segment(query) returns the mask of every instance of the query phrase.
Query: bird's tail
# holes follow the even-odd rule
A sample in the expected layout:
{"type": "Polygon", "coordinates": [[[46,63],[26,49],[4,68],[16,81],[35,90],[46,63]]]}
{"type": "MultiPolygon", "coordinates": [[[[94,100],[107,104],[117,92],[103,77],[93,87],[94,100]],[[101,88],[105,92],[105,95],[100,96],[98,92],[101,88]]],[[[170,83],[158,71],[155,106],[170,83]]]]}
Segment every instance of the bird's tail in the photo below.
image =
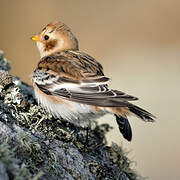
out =
{"type": "MultiPolygon", "coordinates": [[[[117,108],[116,111],[115,115],[117,124],[118,124],[120,132],[122,133],[123,137],[129,141],[131,141],[132,137],[132,130],[129,122],[126,116],[127,115],[131,113],[128,113],[127,108],[126,111],[123,110],[126,108],[121,107],[119,108],[117,108]],[[125,114],[122,114],[122,112],[126,112],[125,114]]],[[[144,121],[149,122],[154,122],[155,116],[150,113],[147,111],[137,106],[133,105],[129,107],[128,106],[128,110],[144,121]]]]}
{"type": "Polygon", "coordinates": [[[150,113],[147,111],[137,106],[133,105],[134,106],[129,107],[130,112],[131,112],[141,119],[147,122],[154,122],[155,116],[150,113]]]}
{"type": "Polygon", "coordinates": [[[132,137],[132,130],[129,122],[127,118],[119,115],[115,114],[117,124],[118,124],[120,132],[122,133],[123,137],[129,141],[131,141],[132,137]]]}

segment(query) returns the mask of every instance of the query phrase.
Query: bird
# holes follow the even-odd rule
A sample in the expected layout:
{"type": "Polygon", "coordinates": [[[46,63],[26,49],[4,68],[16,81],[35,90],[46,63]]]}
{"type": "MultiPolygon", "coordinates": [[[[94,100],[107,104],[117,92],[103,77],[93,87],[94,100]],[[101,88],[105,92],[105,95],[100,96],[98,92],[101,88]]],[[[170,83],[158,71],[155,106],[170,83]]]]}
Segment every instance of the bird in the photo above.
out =
{"type": "Polygon", "coordinates": [[[90,126],[93,121],[107,114],[112,114],[115,118],[120,131],[123,137],[128,141],[132,141],[132,129],[128,119],[128,115],[134,115],[146,122],[154,122],[156,117],[149,112],[133,104],[132,101],[138,100],[138,98],[118,90],[111,89],[109,86],[110,78],[104,75],[104,71],[102,65],[94,58],[86,53],[79,50],[79,44],[76,37],[67,25],[59,21],[55,21],[46,25],[38,34],[34,35],[31,39],[35,41],[40,54],[40,59],[35,70],[32,73],[31,78],[33,82],[34,92],[39,105],[43,107],[49,113],[58,118],[62,118],[76,126],[87,128],[90,126]]]}

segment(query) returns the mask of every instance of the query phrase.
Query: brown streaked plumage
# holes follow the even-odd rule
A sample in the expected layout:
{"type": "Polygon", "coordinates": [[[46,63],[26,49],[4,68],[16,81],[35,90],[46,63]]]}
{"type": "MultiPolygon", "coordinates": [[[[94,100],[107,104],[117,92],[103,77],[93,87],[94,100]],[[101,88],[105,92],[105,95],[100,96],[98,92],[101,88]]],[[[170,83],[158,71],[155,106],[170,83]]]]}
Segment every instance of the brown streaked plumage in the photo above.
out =
{"type": "Polygon", "coordinates": [[[53,54],[50,56],[43,57],[38,64],[38,68],[42,68],[45,72],[48,69],[52,70],[52,72],[56,72],[59,76],[61,76],[69,78],[76,80],[87,80],[88,78],[93,80],[94,79],[100,78],[104,76],[102,66],[96,61],[92,58],[86,55],[79,51],[74,52],[70,50],[68,51],[64,51],[54,54],[53,54]]]}
{"type": "Polygon", "coordinates": [[[78,46],[78,42],[68,26],[60,22],[54,22],[49,24],[37,35],[32,38],[37,44],[41,57],[37,67],[33,73],[32,78],[34,84],[35,94],[40,104],[55,116],[62,117],[68,121],[76,125],[86,127],[90,124],[92,120],[102,116],[108,113],[114,114],[120,130],[126,140],[130,141],[132,137],[132,131],[127,118],[128,115],[133,114],[145,121],[149,122],[153,122],[155,117],[150,113],[134,105],[129,102],[139,99],[137,98],[119,91],[110,89],[108,86],[109,78],[104,75],[102,65],[92,57],[83,52],[79,51],[78,46]]]}

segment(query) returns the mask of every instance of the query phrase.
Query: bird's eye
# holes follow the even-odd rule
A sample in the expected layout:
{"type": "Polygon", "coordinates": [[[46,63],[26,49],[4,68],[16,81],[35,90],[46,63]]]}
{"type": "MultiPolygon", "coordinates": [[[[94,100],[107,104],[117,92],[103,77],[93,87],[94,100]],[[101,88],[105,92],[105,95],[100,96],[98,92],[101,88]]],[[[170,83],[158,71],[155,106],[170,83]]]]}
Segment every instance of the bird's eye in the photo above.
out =
{"type": "Polygon", "coordinates": [[[48,34],[47,36],[46,34],[44,37],[45,40],[48,40],[49,38],[48,34]]]}

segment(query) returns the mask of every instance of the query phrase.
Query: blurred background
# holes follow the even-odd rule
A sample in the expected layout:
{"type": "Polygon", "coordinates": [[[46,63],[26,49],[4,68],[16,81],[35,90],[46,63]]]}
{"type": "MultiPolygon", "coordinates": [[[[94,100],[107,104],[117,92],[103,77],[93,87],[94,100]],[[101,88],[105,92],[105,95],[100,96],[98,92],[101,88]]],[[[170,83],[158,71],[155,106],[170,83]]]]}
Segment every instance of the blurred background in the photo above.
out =
{"type": "Polygon", "coordinates": [[[114,128],[107,136],[109,145],[112,141],[123,146],[129,153],[130,159],[136,162],[133,167],[143,176],[159,180],[180,179],[179,167],[180,153],[180,121],[178,111],[180,111],[180,10],[180,0],[150,0],[146,1],[142,0],[131,1],[123,0],[116,0],[112,1],[104,0],[99,1],[95,0],[76,0],[78,1],[52,0],[25,1],[19,0],[14,1],[8,0],[4,1],[0,0],[0,47],[5,53],[6,58],[11,62],[11,74],[18,76],[24,81],[31,84],[30,78],[30,74],[35,67],[39,59],[39,54],[34,42],[30,41],[30,37],[41,30],[45,25],[54,20],[59,20],[70,26],[73,32],[79,40],[80,49],[95,57],[99,62],[103,64],[106,75],[113,79],[110,87],[118,89],[140,98],[136,104],[146,109],[158,117],[156,123],[145,123],[134,117],[130,117],[130,121],[133,131],[133,139],[130,143],[123,139],[112,116],[107,116],[100,119],[98,123],[110,123],[114,128]]]}

